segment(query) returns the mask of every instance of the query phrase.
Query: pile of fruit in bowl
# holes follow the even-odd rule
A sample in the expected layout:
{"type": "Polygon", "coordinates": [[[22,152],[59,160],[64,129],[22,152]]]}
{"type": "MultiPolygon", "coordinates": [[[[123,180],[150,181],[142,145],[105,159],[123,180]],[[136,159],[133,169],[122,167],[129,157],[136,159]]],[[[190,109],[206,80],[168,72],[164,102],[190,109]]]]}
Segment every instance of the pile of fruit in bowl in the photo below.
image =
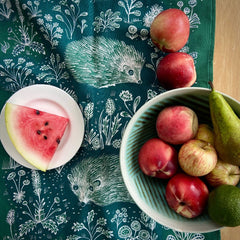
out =
{"type": "Polygon", "coordinates": [[[229,96],[211,89],[195,87],[186,87],[168,91],[155,97],[140,108],[130,121],[123,136],[120,154],[121,169],[124,181],[129,192],[136,204],[153,219],[161,224],[179,231],[192,232],[208,232],[217,230],[224,226],[240,226],[240,173],[239,169],[240,161],[240,119],[240,103],[229,96]]]}

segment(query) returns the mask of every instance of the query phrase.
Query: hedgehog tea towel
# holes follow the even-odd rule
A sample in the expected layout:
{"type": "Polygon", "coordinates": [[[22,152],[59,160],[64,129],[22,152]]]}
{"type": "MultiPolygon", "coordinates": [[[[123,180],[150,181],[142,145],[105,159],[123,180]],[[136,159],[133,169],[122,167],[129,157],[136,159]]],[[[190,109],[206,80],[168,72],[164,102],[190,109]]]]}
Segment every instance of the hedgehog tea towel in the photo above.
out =
{"type": "Polygon", "coordinates": [[[162,11],[169,8],[177,8],[183,10],[190,20],[190,39],[181,51],[189,53],[194,59],[198,76],[195,86],[208,87],[208,81],[212,79],[212,66],[214,42],[215,12],[215,0],[62,0],[1,0],[0,5],[0,24],[1,28],[0,41],[0,103],[2,109],[6,100],[17,91],[31,85],[40,84],[53,85],[68,93],[82,110],[85,126],[84,138],[81,147],[71,160],[64,165],[46,172],[42,172],[22,166],[7,154],[2,144],[0,146],[0,203],[0,233],[1,239],[58,239],[66,240],[89,239],[93,240],[104,239],[142,239],[163,240],[198,239],[215,240],[220,239],[219,231],[208,233],[184,233],[168,228],[157,223],[138,208],[131,198],[123,182],[119,164],[119,151],[123,132],[134,113],[147,101],[166,90],[159,85],[156,78],[156,65],[164,54],[153,45],[149,37],[150,26],[155,16],[162,11]]]}

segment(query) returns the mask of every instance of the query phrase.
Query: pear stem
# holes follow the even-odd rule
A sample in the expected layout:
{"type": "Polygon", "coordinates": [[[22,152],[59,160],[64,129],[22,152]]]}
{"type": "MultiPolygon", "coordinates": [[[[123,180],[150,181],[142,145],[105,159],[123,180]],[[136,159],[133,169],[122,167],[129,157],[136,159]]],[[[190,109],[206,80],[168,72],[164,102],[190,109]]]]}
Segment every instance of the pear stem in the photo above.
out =
{"type": "Polygon", "coordinates": [[[214,90],[214,86],[212,82],[213,81],[210,81],[208,82],[211,88],[211,90],[214,90]]]}

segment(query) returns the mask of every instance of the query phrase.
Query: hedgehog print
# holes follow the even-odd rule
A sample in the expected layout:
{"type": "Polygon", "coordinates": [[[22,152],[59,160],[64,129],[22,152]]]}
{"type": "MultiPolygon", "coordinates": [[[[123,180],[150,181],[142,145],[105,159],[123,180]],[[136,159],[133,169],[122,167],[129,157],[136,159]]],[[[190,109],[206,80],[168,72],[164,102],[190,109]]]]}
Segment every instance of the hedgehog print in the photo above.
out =
{"type": "Polygon", "coordinates": [[[66,48],[65,59],[67,65],[76,80],[80,83],[85,83],[97,88],[102,88],[112,86],[123,83],[132,83],[141,84],[141,71],[145,62],[143,55],[139,52],[131,45],[126,45],[124,41],[114,40],[110,38],[88,36],[90,37],[84,37],[80,40],[69,43],[66,48]]]}
{"type": "Polygon", "coordinates": [[[133,202],[133,201],[129,194],[123,181],[120,169],[119,162],[119,155],[112,155],[105,154],[95,157],[91,157],[82,159],[71,171],[71,172],[67,177],[70,183],[71,189],[78,198],[79,202],[84,206],[89,203],[94,203],[99,206],[106,206],[115,202],[133,202]]]}

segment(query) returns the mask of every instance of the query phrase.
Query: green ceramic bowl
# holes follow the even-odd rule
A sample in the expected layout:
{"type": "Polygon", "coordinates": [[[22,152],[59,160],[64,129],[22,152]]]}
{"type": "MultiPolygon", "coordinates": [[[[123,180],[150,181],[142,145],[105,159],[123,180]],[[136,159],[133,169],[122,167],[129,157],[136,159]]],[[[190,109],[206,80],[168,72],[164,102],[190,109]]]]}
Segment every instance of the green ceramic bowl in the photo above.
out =
{"type": "MultiPolygon", "coordinates": [[[[138,206],[142,210],[153,219],[157,222],[165,226],[179,231],[190,232],[210,232],[220,229],[221,227],[210,220],[208,216],[207,212],[196,218],[192,219],[188,219],[181,216],[169,208],[165,199],[165,193],[166,181],[146,176],[141,171],[138,164],[138,155],[140,147],[149,139],[156,136],[155,124],[158,113],[166,106],[175,105],[184,105],[193,109],[198,116],[200,123],[206,123],[211,124],[208,99],[210,92],[208,88],[190,87],[176,89],[163,93],[150,100],[139,109],[130,121],[125,131],[122,141],[120,153],[120,162],[122,175],[126,186],[131,196],[138,206]]],[[[240,117],[240,103],[227,95],[223,94],[226,99],[240,117]]]]}

